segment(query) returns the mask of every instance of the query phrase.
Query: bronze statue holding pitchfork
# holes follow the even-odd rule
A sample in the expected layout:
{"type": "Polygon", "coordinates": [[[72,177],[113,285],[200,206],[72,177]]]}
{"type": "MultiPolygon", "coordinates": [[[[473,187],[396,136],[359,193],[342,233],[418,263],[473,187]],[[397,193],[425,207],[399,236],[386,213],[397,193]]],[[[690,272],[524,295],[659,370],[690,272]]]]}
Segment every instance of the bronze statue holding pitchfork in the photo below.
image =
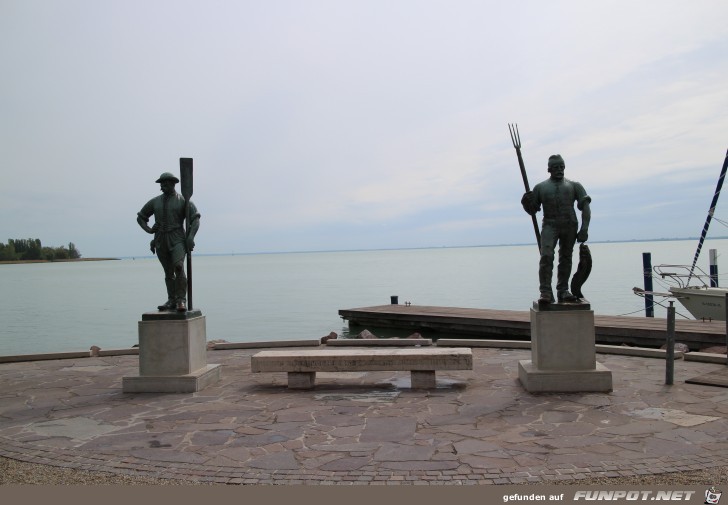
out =
{"type": "Polygon", "coordinates": [[[588,239],[588,230],[591,218],[590,199],[581,183],[564,178],[565,163],[561,155],[551,155],[548,160],[548,170],[550,177],[530,190],[520,150],[520,138],[517,127],[509,125],[512,140],[517,152],[526,191],[521,200],[524,210],[532,216],[540,251],[539,274],[539,305],[546,305],[554,302],[552,287],[553,270],[557,241],[559,246],[559,254],[556,290],[558,303],[578,302],[582,298],[581,287],[591,268],[591,256],[585,243],[588,239]],[[580,242],[580,263],[571,285],[573,293],[569,291],[569,277],[571,273],[573,249],[576,241],[580,242]],[[535,214],[543,208],[542,230],[539,234],[535,214]],[[574,203],[581,212],[581,225],[580,229],[574,208],[574,203]]]}

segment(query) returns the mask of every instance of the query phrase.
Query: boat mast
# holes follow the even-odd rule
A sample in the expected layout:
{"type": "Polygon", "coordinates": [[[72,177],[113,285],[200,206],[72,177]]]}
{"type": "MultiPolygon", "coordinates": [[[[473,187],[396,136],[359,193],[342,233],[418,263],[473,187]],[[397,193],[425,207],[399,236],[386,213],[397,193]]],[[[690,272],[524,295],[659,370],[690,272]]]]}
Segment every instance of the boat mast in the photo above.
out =
{"type": "Polygon", "coordinates": [[[707,234],[709,226],[713,216],[728,167],[728,151],[727,151],[713,198],[709,210],[701,235],[687,281],[689,283],[701,251],[702,246],[707,234]]]}

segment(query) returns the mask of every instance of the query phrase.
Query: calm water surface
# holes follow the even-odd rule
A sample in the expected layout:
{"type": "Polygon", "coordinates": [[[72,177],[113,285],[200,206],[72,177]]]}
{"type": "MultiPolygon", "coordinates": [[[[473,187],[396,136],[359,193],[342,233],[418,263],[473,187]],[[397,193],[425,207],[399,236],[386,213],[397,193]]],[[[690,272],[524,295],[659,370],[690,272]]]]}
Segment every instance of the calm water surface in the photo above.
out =
{"type": "MultiPolygon", "coordinates": [[[[527,310],[538,294],[537,272],[538,255],[536,246],[511,246],[344,252],[299,253],[193,257],[194,305],[206,314],[208,338],[239,342],[263,340],[316,339],[333,331],[344,334],[346,323],[338,317],[338,309],[387,304],[393,294],[412,304],[519,310],[527,310]]],[[[162,270],[156,258],[94,262],[0,265],[0,355],[86,350],[94,344],[102,348],[129,347],[137,343],[137,320],[166,299],[162,270]]],[[[597,314],[644,316],[644,300],[631,293],[634,286],[642,287],[642,252],[652,252],[653,263],[691,264],[697,241],[590,243],[594,264],[592,273],[583,290],[597,314]]],[[[707,271],[708,249],[728,250],[728,240],[707,240],[698,265],[707,271]]],[[[665,310],[659,307],[655,315],[665,317],[665,310]]],[[[656,278],[655,290],[663,290],[656,278]]]]}

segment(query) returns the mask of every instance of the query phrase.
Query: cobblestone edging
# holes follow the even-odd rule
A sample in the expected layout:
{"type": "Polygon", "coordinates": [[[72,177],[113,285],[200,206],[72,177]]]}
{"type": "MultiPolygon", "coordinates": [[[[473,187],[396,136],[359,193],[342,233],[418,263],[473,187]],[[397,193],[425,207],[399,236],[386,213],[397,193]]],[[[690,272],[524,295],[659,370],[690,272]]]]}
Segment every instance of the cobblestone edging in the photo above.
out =
{"type": "Polygon", "coordinates": [[[353,471],[325,472],[318,470],[278,470],[266,472],[232,467],[215,466],[209,467],[192,464],[164,462],[153,462],[132,457],[117,458],[112,455],[89,455],[75,451],[41,448],[0,437],[0,456],[29,463],[45,465],[68,469],[124,475],[130,475],[218,484],[265,485],[292,485],[296,484],[315,485],[467,485],[574,484],[583,479],[594,478],[615,478],[660,475],[681,472],[699,471],[728,465],[728,457],[717,454],[703,457],[681,457],[649,458],[626,465],[610,461],[588,467],[581,467],[565,464],[551,468],[540,467],[475,469],[463,464],[457,470],[409,470],[385,471],[368,468],[353,471]]]}

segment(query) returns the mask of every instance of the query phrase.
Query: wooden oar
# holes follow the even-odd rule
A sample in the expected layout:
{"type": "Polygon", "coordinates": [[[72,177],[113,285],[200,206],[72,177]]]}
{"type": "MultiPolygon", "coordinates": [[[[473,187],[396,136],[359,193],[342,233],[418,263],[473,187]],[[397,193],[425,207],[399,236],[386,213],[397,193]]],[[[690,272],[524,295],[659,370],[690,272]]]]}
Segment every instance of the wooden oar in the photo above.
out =
{"type": "MultiPolygon", "coordinates": [[[[185,200],[185,236],[189,238],[190,228],[190,200],[193,193],[193,158],[180,158],[180,168],[181,192],[185,200]]],[[[187,294],[188,302],[187,311],[193,310],[192,288],[192,265],[191,256],[192,252],[190,249],[187,253],[186,263],[187,267],[187,294]]]]}

